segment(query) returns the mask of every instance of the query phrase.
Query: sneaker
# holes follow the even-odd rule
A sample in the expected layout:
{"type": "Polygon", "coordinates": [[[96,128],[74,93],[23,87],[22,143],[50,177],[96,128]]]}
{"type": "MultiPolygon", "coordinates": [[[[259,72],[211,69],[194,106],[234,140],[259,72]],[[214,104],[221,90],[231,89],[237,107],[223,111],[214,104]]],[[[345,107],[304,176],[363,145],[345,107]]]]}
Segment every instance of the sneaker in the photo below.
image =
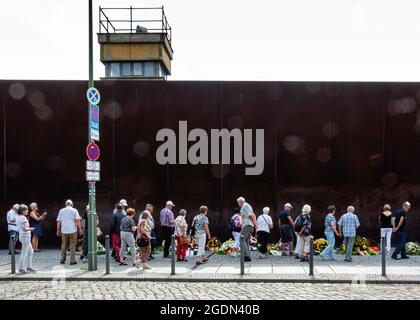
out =
{"type": "Polygon", "coordinates": [[[149,270],[153,268],[146,264],[143,265],[143,270],[149,270]]]}
{"type": "Polygon", "coordinates": [[[38,271],[32,268],[27,268],[27,271],[32,273],[36,273],[38,271]]]}

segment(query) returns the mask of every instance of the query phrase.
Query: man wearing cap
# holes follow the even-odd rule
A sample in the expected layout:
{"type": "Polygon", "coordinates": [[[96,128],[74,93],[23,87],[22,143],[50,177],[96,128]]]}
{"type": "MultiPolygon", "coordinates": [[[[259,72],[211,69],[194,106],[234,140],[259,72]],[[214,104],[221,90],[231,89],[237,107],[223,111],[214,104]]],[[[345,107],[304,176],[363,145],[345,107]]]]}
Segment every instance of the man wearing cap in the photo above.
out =
{"type": "Polygon", "coordinates": [[[411,206],[409,202],[404,202],[402,208],[398,210],[398,211],[394,213],[393,226],[393,231],[397,239],[397,245],[395,250],[393,254],[392,253],[392,258],[396,260],[403,259],[409,259],[406,253],[406,248],[407,226],[408,226],[407,219],[407,213],[411,206]],[[398,258],[398,254],[401,254],[401,258],[398,258]]]}
{"type": "Polygon", "coordinates": [[[279,217],[279,223],[281,242],[281,247],[282,255],[286,255],[285,250],[285,244],[288,243],[289,245],[290,255],[293,255],[293,236],[294,224],[293,220],[291,216],[291,211],[293,208],[291,204],[287,202],[284,206],[284,210],[280,212],[279,217]]]}
{"type": "MultiPolygon", "coordinates": [[[[9,256],[11,253],[11,249],[13,241],[15,247],[18,240],[18,234],[19,236],[17,225],[17,221],[19,205],[15,204],[7,213],[7,219],[9,238],[9,256]],[[13,234],[14,236],[14,241],[12,238],[13,234]]],[[[15,250],[15,254],[19,254],[19,252],[15,250]]]]}
{"type": "Polygon", "coordinates": [[[172,211],[173,207],[175,206],[173,202],[169,200],[168,200],[164,209],[161,210],[160,215],[160,219],[161,227],[163,235],[165,241],[164,246],[164,253],[163,257],[165,258],[169,258],[169,250],[171,243],[171,238],[174,233],[175,225],[174,215],[172,211]]]}
{"type": "Polygon", "coordinates": [[[66,207],[60,210],[57,219],[57,236],[61,238],[62,242],[61,247],[61,253],[60,264],[64,264],[66,260],[66,254],[69,245],[70,247],[70,265],[74,265],[77,264],[75,257],[76,248],[78,235],[78,230],[81,237],[83,233],[80,216],[77,209],[73,208],[73,204],[72,200],[67,200],[65,204],[66,207]]]}

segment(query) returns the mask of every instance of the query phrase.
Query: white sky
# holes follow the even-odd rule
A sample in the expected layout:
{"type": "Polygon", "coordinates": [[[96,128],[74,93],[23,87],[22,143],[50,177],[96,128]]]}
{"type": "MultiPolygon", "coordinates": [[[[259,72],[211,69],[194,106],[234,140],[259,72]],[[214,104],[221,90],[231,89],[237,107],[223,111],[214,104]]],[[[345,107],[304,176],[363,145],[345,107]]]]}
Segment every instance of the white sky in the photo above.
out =
{"type": "MultiPolygon", "coordinates": [[[[104,75],[104,68],[99,59],[99,47],[97,43],[98,21],[98,7],[153,6],[164,5],[167,17],[173,29],[173,39],[174,59],[171,80],[226,80],[355,81],[420,81],[420,1],[410,0],[201,0],[94,0],[94,54],[96,79],[104,75]]],[[[0,79],[88,79],[88,0],[1,0],[0,11],[0,79]]]]}

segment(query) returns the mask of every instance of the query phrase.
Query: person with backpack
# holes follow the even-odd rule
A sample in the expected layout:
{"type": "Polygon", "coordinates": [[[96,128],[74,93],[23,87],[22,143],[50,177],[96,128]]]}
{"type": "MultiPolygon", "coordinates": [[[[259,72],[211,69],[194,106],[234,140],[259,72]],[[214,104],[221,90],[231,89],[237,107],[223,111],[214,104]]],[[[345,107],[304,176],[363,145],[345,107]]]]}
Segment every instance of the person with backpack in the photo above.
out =
{"type": "Polygon", "coordinates": [[[309,245],[311,233],[311,217],[310,215],[311,209],[310,205],[306,204],[302,207],[302,212],[296,221],[295,230],[297,234],[300,239],[299,246],[300,244],[299,253],[299,257],[301,262],[308,261],[309,245]]]}
{"type": "Polygon", "coordinates": [[[238,252],[240,247],[240,234],[242,226],[240,213],[240,209],[236,208],[235,210],[234,208],[234,213],[230,220],[230,222],[228,228],[231,233],[232,231],[232,235],[235,241],[234,245],[234,249],[231,254],[232,257],[237,257],[239,256],[238,252]]]}
{"type": "Polygon", "coordinates": [[[258,241],[260,244],[260,254],[259,258],[261,259],[267,257],[267,245],[270,238],[270,231],[273,227],[273,222],[271,216],[269,215],[270,209],[269,207],[264,207],[263,210],[263,214],[260,215],[257,220],[257,235],[258,241]]]}

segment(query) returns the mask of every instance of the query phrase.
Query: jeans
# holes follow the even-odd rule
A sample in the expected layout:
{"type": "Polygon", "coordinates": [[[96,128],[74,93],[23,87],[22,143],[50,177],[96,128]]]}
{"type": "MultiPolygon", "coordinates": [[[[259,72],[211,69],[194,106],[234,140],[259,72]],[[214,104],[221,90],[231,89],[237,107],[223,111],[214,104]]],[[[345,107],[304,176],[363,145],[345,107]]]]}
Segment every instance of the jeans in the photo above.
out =
{"type": "Polygon", "coordinates": [[[134,236],[132,232],[127,232],[121,231],[120,234],[121,242],[121,246],[119,254],[121,261],[120,259],[121,263],[124,259],[127,246],[128,245],[130,249],[130,252],[133,264],[136,258],[136,252],[135,241],[134,236]]]}
{"type": "Polygon", "coordinates": [[[249,248],[250,244],[250,240],[254,227],[249,225],[246,225],[242,227],[241,234],[242,235],[244,236],[244,257],[246,258],[250,258],[250,250],[249,248]]]}
{"type": "Polygon", "coordinates": [[[235,249],[239,249],[240,247],[240,232],[232,232],[232,234],[234,238],[235,241],[234,246],[235,249]]]}
{"type": "Polygon", "coordinates": [[[401,252],[401,257],[405,257],[407,256],[406,251],[406,239],[407,233],[404,231],[400,232],[396,232],[395,235],[397,238],[397,245],[395,250],[393,254],[392,255],[393,257],[397,257],[401,252]]]}
{"type": "Polygon", "coordinates": [[[31,243],[31,239],[30,235],[26,235],[22,236],[19,236],[19,241],[20,241],[22,245],[21,254],[19,260],[19,270],[22,270],[27,271],[28,268],[32,268],[33,248],[31,243]]]}
{"type": "MultiPolygon", "coordinates": [[[[385,236],[386,236],[386,245],[386,249],[388,253],[391,251],[391,244],[392,230],[393,232],[392,228],[381,228],[381,238],[385,236]]],[[[385,248],[381,248],[381,251],[384,251],[385,249],[385,248]]]]}
{"type": "Polygon", "coordinates": [[[348,260],[352,260],[353,245],[354,243],[355,237],[344,237],[344,243],[346,247],[346,252],[345,259],[348,260]]]}
{"type": "Polygon", "coordinates": [[[259,250],[261,254],[266,254],[267,252],[267,242],[268,244],[270,234],[268,232],[264,231],[258,231],[257,233],[258,237],[258,241],[260,244],[260,250],[259,250]]]}
{"type": "Polygon", "coordinates": [[[18,231],[11,230],[10,232],[9,230],[9,254],[11,251],[12,243],[14,242],[15,249],[16,249],[16,245],[19,238],[19,234],[18,231]],[[12,241],[12,235],[16,236],[15,237],[14,241],[12,241]]]}
{"type": "Polygon", "coordinates": [[[61,247],[61,257],[60,262],[63,263],[66,261],[66,256],[68,245],[70,246],[70,263],[72,263],[76,262],[75,257],[76,248],[77,242],[77,232],[75,232],[71,234],[62,234],[61,237],[62,242],[61,247]]]}
{"type": "Polygon", "coordinates": [[[169,255],[169,249],[171,245],[171,238],[174,233],[174,227],[172,227],[162,226],[162,230],[165,242],[164,245],[164,257],[170,256],[169,255]]]}
{"type": "Polygon", "coordinates": [[[334,252],[335,240],[334,232],[332,231],[325,231],[325,235],[328,241],[328,246],[324,249],[320,255],[326,260],[334,260],[335,258],[334,252]]]}
{"type": "Polygon", "coordinates": [[[198,244],[198,251],[197,256],[204,256],[205,254],[206,236],[206,234],[204,233],[200,233],[196,235],[198,244]]]}

